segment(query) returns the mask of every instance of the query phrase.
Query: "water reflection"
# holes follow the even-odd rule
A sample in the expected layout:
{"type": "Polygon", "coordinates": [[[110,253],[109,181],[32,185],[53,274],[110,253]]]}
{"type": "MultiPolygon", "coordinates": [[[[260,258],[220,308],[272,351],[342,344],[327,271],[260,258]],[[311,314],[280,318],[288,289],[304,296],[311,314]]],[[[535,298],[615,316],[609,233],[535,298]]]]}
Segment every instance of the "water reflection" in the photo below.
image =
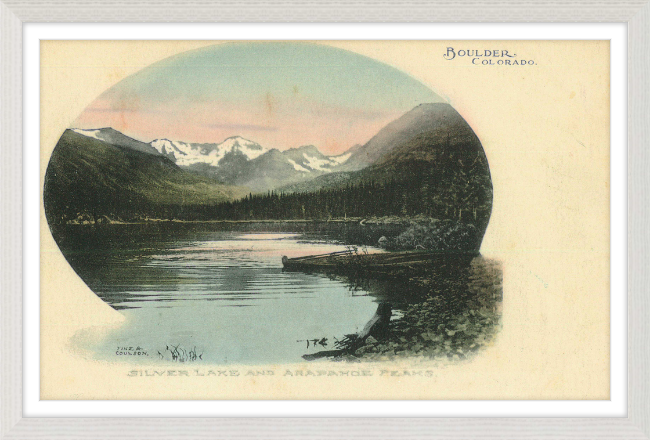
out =
{"type": "Polygon", "coordinates": [[[239,363],[258,364],[300,361],[305,346],[294,341],[301,339],[328,338],[331,342],[334,336],[358,331],[372,315],[376,307],[375,299],[365,291],[352,289],[348,283],[321,275],[282,272],[281,256],[338,251],[345,247],[325,240],[306,242],[301,234],[257,231],[230,231],[208,225],[129,228],[122,227],[76,228],[76,234],[68,234],[67,247],[62,249],[73,267],[95,293],[127,318],[124,325],[103,336],[100,342],[81,332],[74,341],[96,358],[135,362],[183,362],[225,364],[239,363]],[[146,357],[116,357],[122,346],[147,353],[146,357]]]}
{"type": "Polygon", "coordinates": [[[204,362],[218,364],[243,363],[254,364],[294,362],[306,358],[345,359],[390,359],[400,356],[464,358],[492,342],[500,324],[501,272],[497,262],[481,257],[461,263],[452,258],[439,261],[424,270],[411,271],[407,277],[375,277],[362,273],[343,275],[283,271],[281,256],[293,257],[344,250],[335,235],[322,235],[301,225],[295,229],[253,225],[230,227],[218,224],[131,225],[73,226],[58,241],[62,251],[74,269],[96,294],[127,317],[124,325],[97,340],[80,333],[75,340],[96,358],[136,362],[204,362]],[[115,357],[119,347],[141,348],[149,357],[115,357]]]}

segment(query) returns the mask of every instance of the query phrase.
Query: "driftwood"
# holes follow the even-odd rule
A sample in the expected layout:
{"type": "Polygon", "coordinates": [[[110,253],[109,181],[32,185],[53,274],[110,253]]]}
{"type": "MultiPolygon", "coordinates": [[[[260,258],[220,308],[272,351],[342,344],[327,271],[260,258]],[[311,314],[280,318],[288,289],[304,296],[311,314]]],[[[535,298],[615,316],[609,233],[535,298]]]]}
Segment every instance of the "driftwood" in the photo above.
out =
{"type": "Polygon", "coordinates": [[[457,263],[468,262],[478,254],[461,252],[434,252],[414,251],[371,253],[358,253],[351,251],[341,251],[332,253],[293,258],[282,257],[282,262],[285,270],[290,271],[322,272],[339,273],[367,273],[374,276],[389,275],[397,275],[419,270],[423,268],[434,268],[453,261],[457,263]]]}
{"type": "Polygon", "coordinates": [[[371,335],[377,339],[383,339],[387,332],[390,319],[392,315],[392,306],[388,303],[380,303],[375,314],[358,335],[358,339],[363,342],[371,335]]]}

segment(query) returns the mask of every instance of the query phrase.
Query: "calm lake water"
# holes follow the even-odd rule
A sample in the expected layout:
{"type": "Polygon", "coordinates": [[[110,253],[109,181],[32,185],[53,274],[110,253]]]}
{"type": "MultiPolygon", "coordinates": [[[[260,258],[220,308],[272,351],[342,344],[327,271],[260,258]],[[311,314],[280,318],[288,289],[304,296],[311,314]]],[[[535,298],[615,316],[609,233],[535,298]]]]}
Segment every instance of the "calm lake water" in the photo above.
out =
{"type": "Polygon", "coordinates": [[[319,274],[283,272],[281,258],[346,250],[345,245],[332,243],[327,236],[299,233],[220,230],[223,226],[206,224],[202,225],[104,225],[100,227],[75,226],[75,232],[67,235],[64,253],[77,272],[97,295],[125,315],[126,323],[90,349],[97,358],[139,361],[139,356],[115,355],[126,347],[140,348],[148,353],[147,360],[171,361],[173,348],[179,346],[178,355],[189,357],[194,353],[199,361],[222,364],[237,363],[275,363],[301,361],[302,355],[331,347],[335,338],[360,331],[377,310],[377,298],[348,282],[319,274]]]}
{"type": "MultiPolygon", "coordinates": [[[[350,242],[376,242],[378,236],[394,232],[384,228],[377,230],[342,224],[334,225],[276,223],[244,224],[205,223],[201,224],[164,223],[140,225],[73,225],[54,232],[58,244],[73,268],[95,293],[126,317],[125,323],[98,339],[90,331],[77,333],[73,344],[95,359],[125,362],[184,362],[218,364],[264,364],[301,362],[303,355],[334,349],[336,341],[363,329],[382,303],[392,309],[392,321],[423,329],[427,338],[443,350],[439,354],[452,356],[479,348],[490,341],[500,317],[501,273],[494,261],[478,257],[468,266],[461,267],[451,262],[432,268],[431,278],[424,288],[402,282],[376,279],[352,280],[342,277],[283,271],[281,256],[295,257],[346,250],[350,242]],[[436,297],[423,303],[430,294],[436,297]],[[425,309],[417,310],[424,303],[425,309]]],[[[382,252],[378,248],[362,247],[361,251],[382,252]]]]}

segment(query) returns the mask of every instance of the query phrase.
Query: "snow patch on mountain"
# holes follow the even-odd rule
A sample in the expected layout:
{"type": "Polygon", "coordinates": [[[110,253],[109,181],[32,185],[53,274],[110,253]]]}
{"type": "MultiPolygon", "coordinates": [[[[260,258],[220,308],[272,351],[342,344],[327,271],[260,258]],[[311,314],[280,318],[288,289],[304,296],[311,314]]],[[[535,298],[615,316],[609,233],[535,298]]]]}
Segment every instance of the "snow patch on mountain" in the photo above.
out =
{"type": "Polygon", "coordinates": [[[328,158],[320,159],[319,158],[307,155],[305,152],[303,155],[306,161],[306,165],[313,170],[323,171],[327,172],[331,171],[332,162],[328,158]]]}
{"type": "Polygon", "coordinates": [[[100,137],[101,131],[101,129],[83,129],[73,128],[72,131],[82,135],[100,140],[105,140],[100,137]]]}
{"type": "Polygon", "coordinates": [[[308,173],[312,170],[307,169],[302,166],[297,164],[294,160],[288,159],[286,160],[293,166],[295,170],[302,172],[304,172],[308,173]]]}
{"type": "Polygon", "coordinates": [[[350,157],[353,153],[345,153],[338,156],[332,156],[328,157],[330,161],[333,161],[338,165],[345,163],[350,157]]]}

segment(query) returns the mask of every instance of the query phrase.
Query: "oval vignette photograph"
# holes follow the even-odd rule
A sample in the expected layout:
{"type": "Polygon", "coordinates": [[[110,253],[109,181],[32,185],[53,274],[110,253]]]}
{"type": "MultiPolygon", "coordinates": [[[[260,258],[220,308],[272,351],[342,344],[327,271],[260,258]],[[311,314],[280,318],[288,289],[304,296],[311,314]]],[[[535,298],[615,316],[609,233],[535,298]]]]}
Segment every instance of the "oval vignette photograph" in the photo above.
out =
{"type": "MultiPolygon", "coordinates": [[[[501,321],[501,271],[498,262],[482,256],[479,249],[491,216],[493,194],[489,165],[480,141],[463,117],[437,94],[400,70],[348,51],[310,43],[230,43],[187,52],[162,61],[128,77],[98,97],[61,136],[50,159],[45,177],[44,202],[48,224],[59,248],[74,270],[96,295],[127,318],[124,324],[92,344],[80,333],[74,340],[97,360],[114,358],[116,345],[146,353],[147,361],[262,364],[325,359],[347,362],[366,361],[381,362],[401,358],[434,359],[449,362],[467,362],[497,336],[501,321]]],[[[136,363],[143,358],[135,353],[127,359],[136,363]]]]}

